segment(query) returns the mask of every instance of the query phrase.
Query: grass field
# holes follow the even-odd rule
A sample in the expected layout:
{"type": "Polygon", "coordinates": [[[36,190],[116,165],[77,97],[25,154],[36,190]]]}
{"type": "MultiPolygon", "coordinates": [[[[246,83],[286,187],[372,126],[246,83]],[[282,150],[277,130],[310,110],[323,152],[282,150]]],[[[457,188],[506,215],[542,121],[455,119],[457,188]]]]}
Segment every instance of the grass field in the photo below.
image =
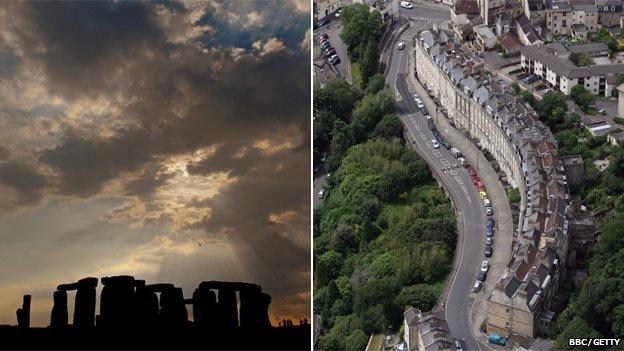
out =
{"type": "Polygon", "coordinates": [[[379,334],[375,334],[377,335],[373,335],[371,342],[368,349],[365,351],[378,351],[380,350],[383,339],[383,335],[379,334]]]}

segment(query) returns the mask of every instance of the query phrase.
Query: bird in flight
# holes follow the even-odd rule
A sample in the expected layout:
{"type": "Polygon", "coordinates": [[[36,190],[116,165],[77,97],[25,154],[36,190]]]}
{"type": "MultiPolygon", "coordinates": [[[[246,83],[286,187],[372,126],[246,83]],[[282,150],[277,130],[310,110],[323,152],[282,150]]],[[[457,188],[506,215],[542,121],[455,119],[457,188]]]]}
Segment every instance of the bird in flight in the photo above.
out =
{"type": "Polygon", "coordinates": [[[200,247],[204,244],[202,242],[198,241],[198,246],[200,247]]]}

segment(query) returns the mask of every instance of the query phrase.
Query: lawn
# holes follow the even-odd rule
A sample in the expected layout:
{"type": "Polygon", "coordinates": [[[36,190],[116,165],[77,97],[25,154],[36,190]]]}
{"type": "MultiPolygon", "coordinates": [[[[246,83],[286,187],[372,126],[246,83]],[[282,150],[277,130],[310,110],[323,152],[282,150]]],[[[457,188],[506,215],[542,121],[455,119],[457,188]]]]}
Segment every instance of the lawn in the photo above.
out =
{"type": "Polygon", "coordinates": [[[360,88],[361,88],[361,79],[360,64],[358,63],[351,63],[351,68],[352,82],[353,86],[360,88]]]}
{"type": "Polygon", "coordinates": [[[381,347],[383,338],[383,335],[379,334],[375,334],[377,335],[373,335],[368,349],[366,350],[369,351],[379,351],[381,347]]]}

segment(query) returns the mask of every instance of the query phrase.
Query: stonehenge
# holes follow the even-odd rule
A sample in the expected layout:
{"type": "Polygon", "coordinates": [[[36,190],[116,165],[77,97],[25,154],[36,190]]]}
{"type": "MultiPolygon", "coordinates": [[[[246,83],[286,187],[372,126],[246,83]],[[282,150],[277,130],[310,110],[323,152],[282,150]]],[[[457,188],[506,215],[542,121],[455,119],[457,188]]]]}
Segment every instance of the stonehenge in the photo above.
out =
{"type": "MultiPolygon", "coordinates": [[[[101,277],[102,288],[100,299],[100,314],[95,317],[97,278],[85,278],[73,283],[59,285],[53,295],[54,303],[51,314],[50,328],[65,328],[69,327],[68,318],[67,291],[76,291],[72,328],[111,328],[128,330],[139,329],[150,329],[154,327],[180,328],[191,326],[209,331],[230,331],[238,328],[248,331],[260,331],[271,327],[268,315],[268,311],[271,300],[270,295],[263,293],[261,287],[255,284],[235,282],[205,281],[194,291],[191,298],[185,299],[182,289],[171,284],[154,284],[146,285],[144,280],[138,280],[131,276],[101,277]],[[194,323],[190,323],[186,305],[191,305],[194,323]]],[[[24,306],[17,311],[19,325],[29,325],[30,297],[24,296],[24,306]]]]}

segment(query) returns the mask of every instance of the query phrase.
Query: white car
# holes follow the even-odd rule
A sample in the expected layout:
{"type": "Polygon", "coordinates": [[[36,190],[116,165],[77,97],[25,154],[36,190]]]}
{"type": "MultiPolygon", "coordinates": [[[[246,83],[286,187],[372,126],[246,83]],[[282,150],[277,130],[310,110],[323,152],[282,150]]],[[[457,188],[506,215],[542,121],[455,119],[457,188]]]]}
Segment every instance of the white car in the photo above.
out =
{"type": "Polygon", "coordinates": [[[398,50],[401,50],[405,48],[405,43],[403,42],[399,42],[397,46],[398,50]]]}
{"type": "Polygon", "coordinates": [[[493,211],[491,207],[486,207],[486,210],[485,208],[486,215],[490,216],[493,215],[493,211]]]}
{"type": "Polygon", "coordinates": [[[485,259],[482,263],[481,268],[481,272],[487,273],[487,272],[489,268],[489,262],[486,260],[485,259]]]}
{"type": "Polygon", "coordinates": [[[432,146],[434,149],[438,149],[440,145],[439,144],[437,140],[433,139],[431,140],[432,146]]]}
{"type": "Polygon", "coordinates": [[[417,105],[419,109],[422,109],[424,106],[425,105],[421,102],[417,102],[417,105]]]}
{"type": "Polygon", "coordinates": [[[412,9],[413,8],[413,4],[412,4],[408,1],[401,1],[401,4],[400,2],[401,7],[408,9],[412,9]]]}
{"type": "Polygon", "coordinates": [[[323,189],[319,191],[318,196],[319,199],[323,199],[324,197],[324,189],[323,189]]]}
{"type": "Polygon", "coordinates": [[[476,280],[473,286],[473,290],[474,292],[478,292],[481,288],[482,286],[482,282],[478,280],[476,280]]]}
{"type": "Polygon", "coordinates": [[[459,162],[461,165],[465,165],[466,161],[465,158],[461,157],[459,157],[457,158],[459,162]]]}

